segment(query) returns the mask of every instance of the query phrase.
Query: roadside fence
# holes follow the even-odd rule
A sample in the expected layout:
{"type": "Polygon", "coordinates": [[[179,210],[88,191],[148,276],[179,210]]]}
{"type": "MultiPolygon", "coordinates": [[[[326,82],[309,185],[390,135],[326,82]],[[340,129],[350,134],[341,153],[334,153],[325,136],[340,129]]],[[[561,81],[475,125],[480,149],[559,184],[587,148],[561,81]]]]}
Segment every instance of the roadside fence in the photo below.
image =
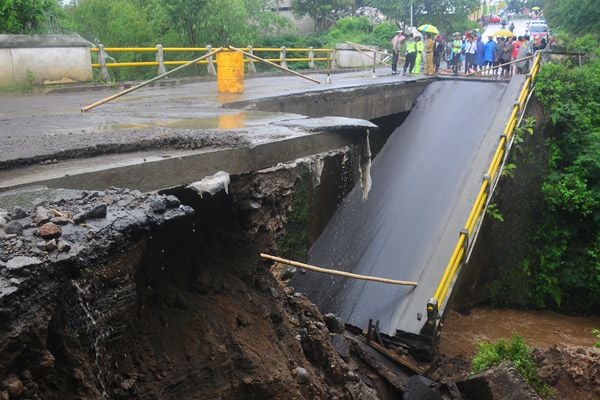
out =
{"type": "MultiPolygon", "coordinates": [[[[167,53],[173,54],[212,53],[212,45],[204,47],[164,47],[158,43],[155,47],[105,47],[101,44],[96,47],[90,49],[92,55],[96,55],[97,61],[92,63],[92,68],[99,69],[100,80],[110,81],[109,68],[140,67],[157,67],[157,75],[165,74],[167,66],[178,66],[186,64],[190,60],[164,60],[167,53]],[[140,54],[155,53],[155,61],[144,61],[118,62],[110,55],[117,53],[140,54]],[[114,62],[106,62],[110,58],[114,62]]],[[[317,62],[331,63],[333,50],[329,48],[299,48],[273,47],[255,48],[249,46],[240,49],[252,55],[257,54],[265,54],[264,59],[278,64],[286,69],[289,63],[308,63],[308,69],[315,69],[317,62]],[[272,58],[274,52],[278,57],[272,58]]],[[[215,62],[212,56],[196,63],[207,65],[207,74],[216,75],[215,62]]],[[[247,73],[256,73],[256,61],[249,57],[245,57],[244,61],[247,65],[247,73]]]]}

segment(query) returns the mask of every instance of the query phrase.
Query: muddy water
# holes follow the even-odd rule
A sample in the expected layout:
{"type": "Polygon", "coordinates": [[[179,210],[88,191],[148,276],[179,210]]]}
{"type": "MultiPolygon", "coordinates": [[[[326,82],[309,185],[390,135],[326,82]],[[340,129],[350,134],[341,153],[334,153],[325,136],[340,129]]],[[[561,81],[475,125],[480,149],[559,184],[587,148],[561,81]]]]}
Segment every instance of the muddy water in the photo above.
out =
{"type": "Polygon", "coordinates": [[[442,338],[440,344],[440,352],[449,356],[460,356],[471,357],[476,353],[478,341],[494,341],[501,338],[507,338],[514,334],[522,335],[530,346],[544,348],[556,344],[560,344],[580,346],[593,346],[595,339],[591,332],[592,328],[600,328],[600,316],[582,317],[572,317],[548,311],[535,311],[498,308],[487,306],[480,306],[472,309],[469,315],[462,315],[453,310],[447,316],[442,332],[442,338]]]}

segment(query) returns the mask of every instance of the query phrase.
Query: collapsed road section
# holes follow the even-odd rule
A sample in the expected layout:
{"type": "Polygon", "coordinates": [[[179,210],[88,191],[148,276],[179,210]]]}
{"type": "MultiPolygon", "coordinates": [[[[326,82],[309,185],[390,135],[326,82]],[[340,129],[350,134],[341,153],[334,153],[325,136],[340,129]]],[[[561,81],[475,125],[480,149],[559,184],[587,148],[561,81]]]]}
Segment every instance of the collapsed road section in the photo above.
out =
{"type": "Polygon", "coordinates": [[[371,191],[366,198],[360,188],[356,188],[345,198],[321,236],[313,245],[309,254],[310,263],[360,274],[419,282],[416,287],[390,285],[308,273],[295,276],[291,284],[308,294],[324,312],[333,312],[352,325],[366,329],[370,320],[377,321],[382,332],[390,336],[402,336],[407,339],[436,339],[421,335],[428,320],[427,304],[439,283],[463,223],[467,218],[485,172],[523,84],[523,79],[516,77],[510,82],[472,82],[460,81],[434,82],[428,86],[404,123],[395,131],[373,163],[371,191]]]}

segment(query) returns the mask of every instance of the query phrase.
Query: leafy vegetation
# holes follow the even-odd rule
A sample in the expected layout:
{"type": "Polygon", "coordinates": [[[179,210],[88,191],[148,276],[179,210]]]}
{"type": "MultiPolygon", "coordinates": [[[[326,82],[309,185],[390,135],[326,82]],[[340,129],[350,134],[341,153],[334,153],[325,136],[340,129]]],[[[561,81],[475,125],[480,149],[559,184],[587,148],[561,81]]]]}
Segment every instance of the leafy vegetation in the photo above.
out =
{"type": "Polygon", "coordinates": [[[472,361],[472,373],[478,373],[498,365],[504,361],[510,361],[529,384],[541,397],[546,398],[551,394],[551,388],[539,379],[537,368],[534,362],[531,350],[521,336],[514,335],[510,340],[501,339],[493,343],[487,342],[479,343],[477,352],[472,361]]]}
{"type": "Polygon", "coordinates": [[[410,19],[410,6],[413,5],[413,23],[416,27],[422,24],[433,24],[445,32],[450,33],[456,30],[461,31],[465,29],[477,27],[469,24],[467,16],[474,10],[476,10],[480,3],[478,0],[439,0],[435,1],[425,0],[365,0],[364,4],[379,8],[387,16],[398,21],[402,21],[409,25],[410,19]]]}
{"type": "Polygon", "coordinates": [[[330,0],[326,1],[320,0],[292,0],[292,8],[295,14],[299,16],[310,16],[315,22],[315,27],[318,32],[323,32],[325,29],[325,25],[328,16],[330,16],[332,12],[352,5],[354,0],[330,0]]]}
{"type": "Polygon", "coordinates": [[[60,12],[60,8],[58,0],[0,0],[0,33],[37,33],[48,23],[59,16],[60,12]]]}
{"type": "Polygon", "coordinates": [[[595,0],[546,0],[544,7],[544,15],[552,26],[559,27],[565,31],[578,36],[591,33],[598,35],[600,32],[600,8],[595,0]]]}
{"type": "Polygon", "coordinates": [[[592,333],[597,339],[599,339],[596,343],[595,341],[594,347],[600,348],[600,329],[594,329],[593,328],[592,333]]]}
{"type": "Polygon", "coordinates": [[[544,206],[539,210],[541,217],[538,226],[527,245],[527,251],[518,267],[507,272],[492,288],[491,297],[497,303],[514,305],[555,308],[571,312],[595,312],[600,305],[600,60],[595,59],[580,67],[569,65],[545,64],[539,75],[536,88],[536,95],[542,103],[552,126],[552,134],[547,143],[550,155],[541,189],[544,206]]]}

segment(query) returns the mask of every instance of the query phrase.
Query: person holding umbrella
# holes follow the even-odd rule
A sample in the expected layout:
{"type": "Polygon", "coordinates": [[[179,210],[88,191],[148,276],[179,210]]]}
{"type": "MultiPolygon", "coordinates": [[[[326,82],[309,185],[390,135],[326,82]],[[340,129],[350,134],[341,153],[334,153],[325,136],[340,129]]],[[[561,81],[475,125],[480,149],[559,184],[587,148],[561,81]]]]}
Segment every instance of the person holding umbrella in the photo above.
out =
{"type": "Polygon", "coordinates": [[[439,34],[439,30],[434,26],[429,24],[425,24],[418,27],[418,31],[425,33],[427,38],[424,47],[422,42],[420,46],[423,46],[425,51],[425,75],[433,75],[434,69],[433,59],[434,49],[434,44],[431,35],[434,34],[439,34]]]}

